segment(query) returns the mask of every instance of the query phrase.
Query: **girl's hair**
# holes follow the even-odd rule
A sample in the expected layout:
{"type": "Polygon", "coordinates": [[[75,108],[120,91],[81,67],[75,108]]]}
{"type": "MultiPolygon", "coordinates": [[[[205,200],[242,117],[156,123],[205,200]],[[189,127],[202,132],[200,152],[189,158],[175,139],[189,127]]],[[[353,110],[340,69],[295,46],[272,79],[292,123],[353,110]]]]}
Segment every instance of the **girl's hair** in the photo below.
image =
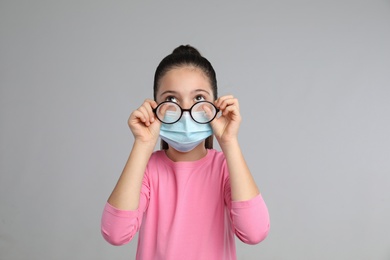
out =
{"type": "MultiPolygon", "coordinates": [[[[160,63],[155,72],[153,94],[156,101],[157,90],[158,91],[161,79],[167,72],[173,69],[184,67],[193,67],[201,70],[209,80],[212,88],[214,99],[218,98],[217,91],[217,85],[216,74],[211,64],[207,59],[202,56],[198,50],[193,47],[189,45],[181,45],[173,50],[173,52],[164,58],[160,63]]],[[[209,149],[213,148],[213,136],[211,136],[206,139],[205,143],[205,147],[209,149]]],[[[161,141],[161,149],[168,149],[168,145],[165,141],[161,141]]]]}

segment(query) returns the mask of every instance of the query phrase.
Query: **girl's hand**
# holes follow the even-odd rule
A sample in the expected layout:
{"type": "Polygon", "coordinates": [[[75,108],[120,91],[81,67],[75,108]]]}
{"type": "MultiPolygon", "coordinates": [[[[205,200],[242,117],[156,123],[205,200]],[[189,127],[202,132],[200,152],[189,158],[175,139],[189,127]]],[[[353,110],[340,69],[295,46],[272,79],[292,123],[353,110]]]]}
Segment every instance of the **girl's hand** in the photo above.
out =
{"type": "Polygon", "coordinates": [[[128,120],[128,124],[134,136],[135,140],[137,140],[146,143],[150,143],[155,146],[159,136],[159,132],[161,124],[159,120],[154,116],[153,109],[157,107],[157,103],[154,100],[146,99],[142,105],[136,110],[132,112],[128,120]]]}
{"type": "Polygon", "coordinates": [[[213,129],[214,134],[217,140],[221,146],[228,143],[232,141],[236,141],[238,136],[238,132],[241,121],[241,116],[239,110],[239,105],[238,100],[231,95],[226,95],[228,96],[223,96],[217,99],[214,103],[216,107],[220,109],[221,115],[215,119],[210,123],[213,129]]]}

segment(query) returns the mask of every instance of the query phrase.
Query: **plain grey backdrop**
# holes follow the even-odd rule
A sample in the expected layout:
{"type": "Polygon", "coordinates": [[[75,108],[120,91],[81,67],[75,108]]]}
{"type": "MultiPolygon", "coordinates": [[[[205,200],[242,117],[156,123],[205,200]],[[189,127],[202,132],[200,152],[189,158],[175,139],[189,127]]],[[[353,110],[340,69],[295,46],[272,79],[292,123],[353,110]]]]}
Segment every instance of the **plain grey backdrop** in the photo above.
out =
{"type": "Polygon", "coordinates": [[[240,140],[244,154],[269,208],[271,219],[271,232],[264,242],[254,246],[246,245],[237,240],[238,259],[295,260],[390,259],[390,2],[377,0],[357,1],[175,1],[54,1],[0,0],[0,260],[48,259],[134,259],[137,241],[121,247],[114,247],[104,241],[100,233],[100,220],[103,207],[123,168],[134,139],[127,125],[128,115],[147,98],[151,98],[154,72],[160,60],[181,44],[191,44],[210,60],[217,73],[220,94],[232,94],[239,98],[243,120],[240,130],[240,140]]]}

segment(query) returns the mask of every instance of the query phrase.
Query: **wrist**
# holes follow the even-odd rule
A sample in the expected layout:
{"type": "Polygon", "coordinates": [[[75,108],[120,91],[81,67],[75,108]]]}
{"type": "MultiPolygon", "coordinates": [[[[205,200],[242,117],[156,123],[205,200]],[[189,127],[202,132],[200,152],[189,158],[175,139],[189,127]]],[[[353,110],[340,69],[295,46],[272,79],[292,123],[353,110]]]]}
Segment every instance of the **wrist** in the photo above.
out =
{"type": "Polygon", "coordinates": [[[156,145],[156,141],[146,141],[140,140],[136,138],[134,141],[133,147],[140,149],[145,150],[145,152],[149,151],[153,151],[156,145]]]}
{"type": "Polygon", "coordinates": [[[237,138],[230,138],[232,139],[221,141],[223,140],[218,140],[219,142],[219,144],[221,148],[224,152],[229,150],[232,149],[239,147],[239,143],[237,138]]]}

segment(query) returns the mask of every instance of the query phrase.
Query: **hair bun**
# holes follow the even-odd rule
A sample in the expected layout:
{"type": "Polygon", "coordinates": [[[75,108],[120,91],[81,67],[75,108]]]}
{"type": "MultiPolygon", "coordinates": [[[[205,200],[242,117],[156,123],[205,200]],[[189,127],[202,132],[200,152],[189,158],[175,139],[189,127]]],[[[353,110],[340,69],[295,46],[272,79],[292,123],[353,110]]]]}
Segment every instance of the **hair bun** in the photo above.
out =
{"type": "Polygon", "coordinates": [[[190,55],[201,56],[202,56],[199,51],[195,48],[189,45],[181,45],[173,50],[172,54],[190,55]]]}

